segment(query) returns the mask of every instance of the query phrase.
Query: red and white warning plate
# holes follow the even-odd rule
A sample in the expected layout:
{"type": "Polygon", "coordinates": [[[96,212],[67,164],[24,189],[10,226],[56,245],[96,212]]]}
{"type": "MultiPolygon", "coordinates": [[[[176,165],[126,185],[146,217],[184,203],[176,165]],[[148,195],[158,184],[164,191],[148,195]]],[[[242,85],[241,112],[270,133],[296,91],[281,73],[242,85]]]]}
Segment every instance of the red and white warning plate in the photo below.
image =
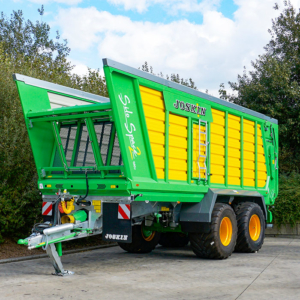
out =
{"type": "Polygon", "coordinates": [[[52,216],[52,202],[43,202],[42,207],[42,215],[48,216],[52,216]]]}
{"type": "Polygon", "coordinates": [[[130,218],[130,204],[119,204],[118,209],[118,219],[122,219],[129,220],[130,218]]]}

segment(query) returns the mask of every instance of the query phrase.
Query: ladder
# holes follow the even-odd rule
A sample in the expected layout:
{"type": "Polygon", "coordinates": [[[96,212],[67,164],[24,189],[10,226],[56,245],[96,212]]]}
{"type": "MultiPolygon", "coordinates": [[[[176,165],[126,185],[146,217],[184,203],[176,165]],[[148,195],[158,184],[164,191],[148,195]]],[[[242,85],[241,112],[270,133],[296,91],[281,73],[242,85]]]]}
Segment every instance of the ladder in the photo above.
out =
{"type": "Polygon", "coordinates": [[[199,118],[199,152],[197,160],[198,170],[199,176],[199,180],[201,180],[201,170],[204,170],[205,174],[205,181],[207,181],[208,174],[207,173],[206,159],[207,157],[207,147],[209,143],[207,140],[207,131],[208,125],[207,121],[201,121],[199,118]],[[202,168],[200,165],[200,159],[203,158],[204,160],[203,164],[205,165],[202,168]],[[205,131],[201,131],[201,123],[204,123],[205,131]],[[201,143],[201,134],[202,136],[203,134],[205,143],[201,143]],[[201,147],[204,147],[204,155],[201,154],[201,147]]]}

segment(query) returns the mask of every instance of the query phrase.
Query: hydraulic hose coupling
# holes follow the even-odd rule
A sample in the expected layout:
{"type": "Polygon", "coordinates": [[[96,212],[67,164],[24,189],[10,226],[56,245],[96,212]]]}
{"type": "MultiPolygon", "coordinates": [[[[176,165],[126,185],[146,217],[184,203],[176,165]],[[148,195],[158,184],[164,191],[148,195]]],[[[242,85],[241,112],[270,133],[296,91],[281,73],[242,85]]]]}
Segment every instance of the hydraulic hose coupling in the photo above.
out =
{"type": "Polygon", "coordinates": [[[76,221],[83,222],[87,220],[87,214],[85,210],[81,210],[77,211],[72,214],[66,215],[61,218],[61,222],[62,224],[69,223],[75,223],[76,221]]]}
{"type": "Polygon", "coordinates": [[[61,200],[61,203],[63,211],[65,214],[70,214],[73,209],[74,198],[73,197],[70,201],[69,208],[67,208],[64,200],[61,200]]]}

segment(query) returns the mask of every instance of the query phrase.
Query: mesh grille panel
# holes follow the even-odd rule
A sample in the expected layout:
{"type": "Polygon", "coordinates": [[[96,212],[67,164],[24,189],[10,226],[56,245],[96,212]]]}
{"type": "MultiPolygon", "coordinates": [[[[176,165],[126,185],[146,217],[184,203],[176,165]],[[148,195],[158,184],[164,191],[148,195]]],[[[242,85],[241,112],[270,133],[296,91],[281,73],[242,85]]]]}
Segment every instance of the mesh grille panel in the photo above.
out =
{"type": "Polygon", "coordinates": [[[86,125],[82,124],[81,128],[80,139],[77,153],[76,158],[74,165],[77,166],[94,166],[95,164],[95,160],[93,152],[91,143],[87,129],[86,125]]]}
{"type": "MultiPolygon", "coordinates": [[[[122,159],[121,156],[120,148],[118,139],[117,134],[116,132],[115,134],[113,148],[112,154],[111,161],[110,165],[115,166],[123,165],[122,159]]],[[[111,170],[110,173],[120,173],[120,170],[111,170]]]]}
{"type": "Polygon", "coordinates": [[[77,128],[77,126],[72,126],[70,129],[70,131],[68,143],[66,146],[65,153],[67,162],[69,166],[71,166],[70,165],[72,158],[73,151],[74,147],[75,140],[77,128]]]}
{"type": "Polygon", "coordinates": [[[95,124],[95,129],[97,137],[97,139],[99,143],[100,152],[102,157],[103,164],[106,165],[107,165],[107,159],[109,147],[110,139],[111,139],[112,123],[110,122],[103,122],[105,123],[101,123],[95,124]]]}
{"type": "MultiPolygon", "coordinates": [[[[53,163],[53,167],[61,167],[63,166],[61,160],[60,155],[57,149],[56,150],[53,163]]],[[[64,172],[60,172],[56,173],[58,172],[56,171],[52,173],[54,174],[61,174],[64,172]]]]}
{"type": "MultiPolygon", "coordinates": [[[[66,157],[67,165],[70,166],[74,145],[76,134],[77,129],[77,125],[62,125],[60,129],[60,136],[65,155],[66,157]]],[[[61,167],[62,165],[59,153],[57,149],[55,156],[53,166],[56,167],[61,167]]]]}
{"type": "MultiPolygon", "coordinates": [[[[81,124],[78,133],[77,132],[77,125],[71,124],[73,125],[62,125],[60,128],[60,136],[66,159],[68,166],[72,167],[71,163],[73,155],[75,156],[73,166],[79,167],[90,166],[95,166],[96,164],[92,148],[92,144],[85,124],[81,124]],[[76,135],[79,134],[77,146],[75,150],[74,150],[76,135]]],[[[99,122],[94,124],[97,140],[99,146],[103,164],[107,166],[116,166],[123,165],[118,138],[116,133],[112,134],[114,131],[114,124],[110,122],[99,122]],[[109,155],[109,149],[113,149],[111,155],[109,155]],[[107,160],[110,156],[110,161],[107,160]]],[[[53,165],[55,167],[62,167],[60,155],[58,149],[56,149],[53,165]]],[[[84,171],[78,170],[71,172],[74,174],[84,173],[84,171]]],[[[64,174],[60,171],[54,171],[53,174],[64,174]]],[[[121,173],[117,170],[115,171],[109,171],[109,173],[121,173]]],[[[88,171],[97,173],[100,171],[88,171]]]]}
{"type": "Polygon", "coordinates": [[[123,164],[121,156],[120,148],[118,139],[117,134],[116,132],[115,134],[113,148],[111,163],[112,166],[124,165],[123,164]]]}

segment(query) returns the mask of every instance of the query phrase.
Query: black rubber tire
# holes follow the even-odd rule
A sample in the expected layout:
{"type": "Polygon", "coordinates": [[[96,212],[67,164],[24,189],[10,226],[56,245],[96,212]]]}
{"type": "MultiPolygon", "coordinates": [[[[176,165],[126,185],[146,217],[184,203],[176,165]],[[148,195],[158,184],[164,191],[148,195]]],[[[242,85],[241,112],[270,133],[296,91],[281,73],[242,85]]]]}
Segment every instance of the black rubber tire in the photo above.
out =
{"type": "Polygon", "coordinates": [[[235,210],[237,219],[238,229],[238,234],[235,252],[250,253],[255,252],[260,250],[264,242],[265,232],[265,218],[263,212],[261,208],[258,204],[250,202],[245,202],[238,205],[235,210]],[[251,216],[255,214],[259,217],[261,226],[260,236],[256,241],[252,240],[249,231],[249,224],[251,216]]]}
{"type": "Polygon", "coordinates": [[[182,247],[186,246],[189,242],[189,238],[187,234],[175,232],[169,232],[165,233],[161,233],[161,235],[158,243],[163,246],[166,247],[182,247]]]}
{"type": "Polygon", "coordinates": [[[156,246],[157,245],[160,238],[160,233],[158,232],[153,232],[154,235],[150,241],[145,240],[142,233],[142,225],[136,225],[132,227],[132,242],[130,243],[124,243],[118,242],[119,246],[124,250],[130,253],[148,253],[152,251],[156,246]]]}
{"type": "Polygon", "coordinates": [[[219,259],[225,259],[229,257],[235,249],[237,234],[237,226],[236,217],[234,212],[232,208],[227,204],[220,203],[216,203],[212,213],[211,221],[210,226],[210,231],[207,233],[189,233],[189,236],[193,252],[200,258],[219,259]],[[232,226],[232,234],[230,243],[226,247],[221,243],[219,231],[221,222],[226,216],[230,219],[232,226]]]}

